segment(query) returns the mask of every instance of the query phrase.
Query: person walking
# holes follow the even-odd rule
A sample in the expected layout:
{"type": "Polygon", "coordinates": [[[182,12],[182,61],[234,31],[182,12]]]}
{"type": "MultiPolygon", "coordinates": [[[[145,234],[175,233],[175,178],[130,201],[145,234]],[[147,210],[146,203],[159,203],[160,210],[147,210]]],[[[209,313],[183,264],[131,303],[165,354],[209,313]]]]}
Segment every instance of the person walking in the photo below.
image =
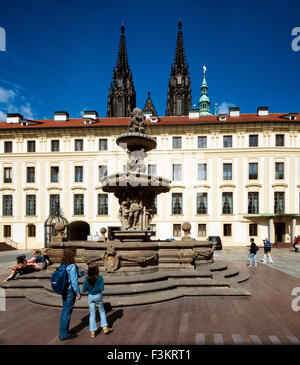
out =
{"type": "Polygon", "coordinates": [[[85,277],[83,285],[82,292],[88,291],[88,301],[90,314],[89,321],[91,337],[94,338],[97,330],[96,317],[96,304],[98,304],[98,309],[100,314],[101,324],[104,333],[107,334],[111,332],[113,328],[109,328],[107,322],[105,310],[101,293],[104,289],[104,284],[102,275],[99,275],[99,270],[98,266],[94,264],[89,264],[88,270],[87,277],[85,277]]]}
{"type": "Polygon", "coordinates": [[[75,264],[76,248],[74,247],[66,247],[64,250],[62,259],[60,263],[66,265],[66,269],[68,274],[68,282],[64,291],[62,295],[62,301],[63,305],[61,313],[60,321],[59,336],[60,340],[65,340],[77,337],[77,335],[70,333],[69,328],[70,321],[74,306],[76,300],[80,300],[81,296],[78,284],[78,269],[75,264]]]}
{"type": "Polygon", "coordinates": [[[264,253],[262,262],[265,264],[267,263],[267,259],[268,259],[268,263],[273,264],[273,261],[271,255],[271,245],[270,241],[266,238],[267,239],[263,240],[264,246],[264,253]]]}
{"type": "Polygon", "coordinates": [[[250,251],[248,259],[249,259],[249,268],[252,267],[252,257],[253,259],[253,267],[255,268],[257,267],[257,263],[256,256],[258,250],[258,246],[255,244],[254,239],[255,238],[251,238],[250,241],[250,251]]]}

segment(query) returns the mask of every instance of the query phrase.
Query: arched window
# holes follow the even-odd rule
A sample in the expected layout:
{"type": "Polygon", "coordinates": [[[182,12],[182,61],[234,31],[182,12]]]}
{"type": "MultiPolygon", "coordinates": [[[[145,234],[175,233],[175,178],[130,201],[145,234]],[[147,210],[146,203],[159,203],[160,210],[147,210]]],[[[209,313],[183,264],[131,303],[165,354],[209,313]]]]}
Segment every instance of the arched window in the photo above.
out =
{"type": "Polygon", "coordinates": [[[123,109],[122,100],[123,99],[119,98],[117,104],[117,109],[118,107],[117,112],[118,117],[122,117],[123,112],[122,114],[123,109]]]}
{"type": "Polygon", "coordinates": [[[177,106],[176,104],[177,109],[177,113],[175,114],[180,115],[182,114],[182,100],[183,99],[179,98],[177,100],[177,106]]]}

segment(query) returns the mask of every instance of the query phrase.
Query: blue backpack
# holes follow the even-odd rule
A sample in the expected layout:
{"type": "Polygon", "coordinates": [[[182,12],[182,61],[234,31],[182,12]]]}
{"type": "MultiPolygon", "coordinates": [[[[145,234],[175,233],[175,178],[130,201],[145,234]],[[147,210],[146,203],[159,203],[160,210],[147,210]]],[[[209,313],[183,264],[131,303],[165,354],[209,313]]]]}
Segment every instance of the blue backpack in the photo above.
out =
{"type": "Polygon", "coordinates": [[[52,275],[51,278],[51,282],[52,288],[56,293],[61,294],[64,292],[68,283],[68,278],[67,265],[63,264],[61,264],[52,275]]]}

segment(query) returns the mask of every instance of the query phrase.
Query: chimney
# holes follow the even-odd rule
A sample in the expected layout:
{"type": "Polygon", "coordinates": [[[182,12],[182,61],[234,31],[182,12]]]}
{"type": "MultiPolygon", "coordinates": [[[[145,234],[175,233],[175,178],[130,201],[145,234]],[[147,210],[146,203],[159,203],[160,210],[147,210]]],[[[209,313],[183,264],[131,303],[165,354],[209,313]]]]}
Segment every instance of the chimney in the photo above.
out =
{"type": "Polygon", "coordinates": [[[229,113],[230,117],[239,117],[240,115],[240,107],[230,107],[229,109],[229,113]]]}
{"type": "Polygon", "coordinates": [[[96,119],[98,118],[98,113],[95,111],[84,111],[84,115],[83,118],[96,119]]]}
{"type": "Polygon", "coordinates": [[[19,123],[22,119],[23,121],[23,116],[21,114],[17,113],[9,113],[11,114],[7,114],[6,122],[10,124],[17,123],[19,123]]]}
{"type": "Polygon", "coordinates": [[[261,106],[257,108],[257,115],[260,116],[267,116],[269,113],[269,109],[270,108],[261,106]]]}
{"type": "Polygon", "coordinates": [[[54,114],[54,120],[57,121],[67,121],[69,118],[69,113],[64,111],[56,111],[54,114]]]}

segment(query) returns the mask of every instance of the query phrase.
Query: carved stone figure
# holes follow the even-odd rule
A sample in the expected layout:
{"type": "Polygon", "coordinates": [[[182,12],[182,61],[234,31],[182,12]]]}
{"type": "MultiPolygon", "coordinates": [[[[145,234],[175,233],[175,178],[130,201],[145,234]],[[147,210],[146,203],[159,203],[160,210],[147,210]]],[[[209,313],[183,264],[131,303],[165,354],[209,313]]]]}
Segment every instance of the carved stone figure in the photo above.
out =
{"type": "Polygon", "coordinates": [[[142,112],[142,110],[138,108],[134,108],[131,114],[131,118],[129,130],[130,132],[141,133],[145,134],[145,129],[146,125],[145,121],[145,117],[142,112]]]}
{"type": "Polygon", "coordinates": [[[119,218],[122,224],[122,228],[124,229],[128,229],[129,227],[129,219],[130,205],[130,201],[128,197],[127,199],[121,202],[119,212],[119,218]]]}
{"type": "Polygon", "coordinates": [[[138,202],[137,199],[135,199],[131,202],[130,206],[129,217],[128,216],[129,224],[129,228],[133,228],[135,230],[142,227],[140,227],[140,224],[138,228],[138,224],[142,208],[142,201],[138,202]]]}

